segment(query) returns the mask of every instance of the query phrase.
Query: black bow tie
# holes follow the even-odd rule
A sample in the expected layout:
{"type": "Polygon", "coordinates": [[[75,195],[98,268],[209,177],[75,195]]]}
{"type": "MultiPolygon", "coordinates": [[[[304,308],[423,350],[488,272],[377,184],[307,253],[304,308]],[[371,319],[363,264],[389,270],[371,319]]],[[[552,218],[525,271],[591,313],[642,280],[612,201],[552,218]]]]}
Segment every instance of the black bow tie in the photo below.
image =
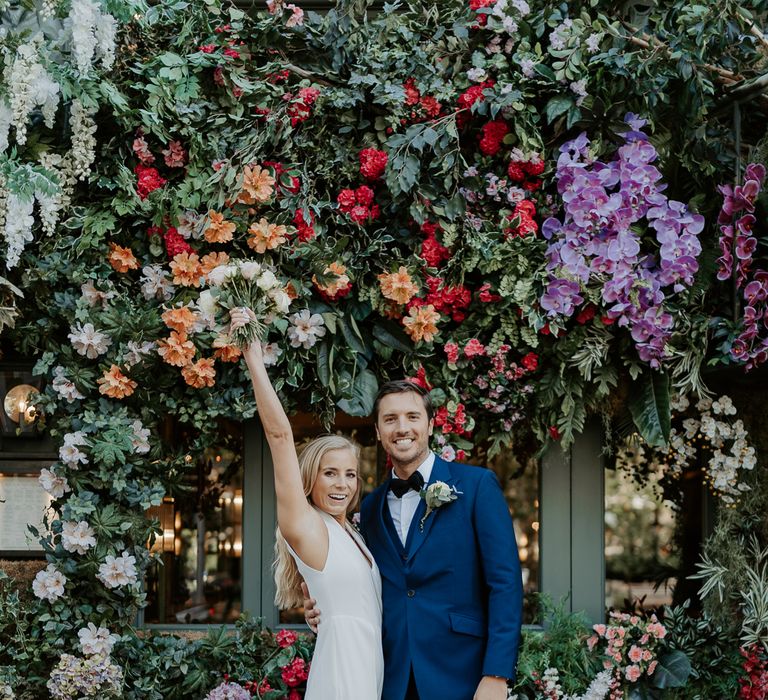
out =
{"type": "Polygon", "coordinates": [[[411,489],[418,493],[422,488],[424,484],[424,477],[419,471],[415,471],[406,481],[393,476],[390,482],[390,489],[397,498],[400,498],[411,489]]]}

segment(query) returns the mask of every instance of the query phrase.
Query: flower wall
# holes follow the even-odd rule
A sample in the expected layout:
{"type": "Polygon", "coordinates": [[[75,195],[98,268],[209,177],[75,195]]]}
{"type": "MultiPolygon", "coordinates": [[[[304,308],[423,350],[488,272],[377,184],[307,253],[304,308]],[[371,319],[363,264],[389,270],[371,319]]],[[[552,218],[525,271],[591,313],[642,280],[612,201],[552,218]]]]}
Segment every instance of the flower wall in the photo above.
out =
{"type": "MultiPolygon", "coordinates": [[[[76,1],[2,6],[4,74],[0,87],[0,223],[4,269],[1,315],[6,353],[34,359],[46,385],[39,407],[59,447],[59,461],[42,471],[40,482],[58,507],[41,536],[49,562],[33,583],[34,600],[18,604],[19,621],[0,627],[16,665],[33,675],[31,691],[94,664],[105,685],[125,683],[128,697],[144,697],[138,672],[166,641],[139,642],[129,627],[144,599],[140,582],[152,556],[146,545],[156,531],[142,513],[175,488],[224,419],[250,419],[255,411],[237,349],[214,313],[210,287],[229,260],[269,265],[275,276],[272,301],[279,312],[264,338],[266,360],[288,409],[314,409],[328,422],[337,410],[367,416],[380,381],[409,375],[430,388],[437,407],[435,449],[448,459],[484,458],[504,449],[533,451],[549,440],[570,444],[591,411],[635,428],[656,448],[670,437],[670,392],[706,394],[706,367],[755,368],[767,359],[759,325],[765,303],[757,228],[762,225],[763,99],[741,112],[738,139],[723,100],[757,74],[764,58],[763,17],[748,4],[674,4],[639,16],[620,13],[610,2],[554,4],[509,0],[409,4],[370,13],[364,1],[345,2],[321,15],[275,0],[249,14],[229,3],[76,1]],[[737,148],[749,148],[755,164],[737,177],[737,148]],[[123,669],[110,666],[115,635],[123,669]],[[175,439],[162,439],[171,416],[175,439]]],[[[202,670],[190,682],[195,693],[213,687],[214,670],[202,670]]],[[[224,658],[212,642],[210,659],[224,658]]]]}

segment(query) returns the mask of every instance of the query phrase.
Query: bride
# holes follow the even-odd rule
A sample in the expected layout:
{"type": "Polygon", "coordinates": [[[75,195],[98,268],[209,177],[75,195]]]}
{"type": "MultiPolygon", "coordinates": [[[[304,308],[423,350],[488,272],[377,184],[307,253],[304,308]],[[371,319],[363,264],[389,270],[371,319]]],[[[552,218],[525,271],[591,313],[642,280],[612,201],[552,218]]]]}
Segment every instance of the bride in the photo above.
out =
{"type": "MultiPolygon", "coordinates": [[[[347,521],[347,515],[355,509],[360,497],[359,448],[344,436],[328,435],[311,440],[298,458],[290,423],[269,379],[263,360],[261,345],[257,340],[244,350],[244,356],[252,380],[258,411],[272,456],[277,506],[276,558],[275,562],[276,604],[282,609],[302,605],[301,583],[305,581],[323,614],[307,684],[306,700],[380,700],[384,666],[381,636],[381,582],[378,568],[363,540],[347,521]]],[[[246,325],[254,314],[250,309],[233,309],[230,313],[232,330],[246,325]]]]}

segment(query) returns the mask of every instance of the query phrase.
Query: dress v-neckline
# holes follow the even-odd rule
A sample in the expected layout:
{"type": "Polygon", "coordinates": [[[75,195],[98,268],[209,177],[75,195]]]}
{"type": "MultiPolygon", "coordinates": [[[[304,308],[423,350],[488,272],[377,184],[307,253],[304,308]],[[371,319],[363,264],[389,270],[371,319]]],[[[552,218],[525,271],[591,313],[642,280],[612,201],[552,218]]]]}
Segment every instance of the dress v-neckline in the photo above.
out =
{"type": "MultiPolygon", "coordinates": [[[[350,539],[363,557],[368,568],[373,572],[373,562],[372,557],[370,558],[361,545],[353,533],[351,526],[345,520],[345,524],[343,525],[334,517],[327,513],[325,513],[337,526],[341,528],[350,539]]],[[[324,513],[324,511],[320,511],[319,512],[324,513]]]]}

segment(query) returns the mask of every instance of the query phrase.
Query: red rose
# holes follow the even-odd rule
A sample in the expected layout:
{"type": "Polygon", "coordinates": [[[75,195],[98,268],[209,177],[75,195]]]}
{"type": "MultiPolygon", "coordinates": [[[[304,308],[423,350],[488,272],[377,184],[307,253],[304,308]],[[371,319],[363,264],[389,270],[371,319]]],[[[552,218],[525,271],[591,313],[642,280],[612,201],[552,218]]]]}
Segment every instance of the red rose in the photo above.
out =
{"type": "Polygon", "coordinates": [[[355,197],[356,203],[369,208],[373,203],[374,193],[372,189],[366,185],[362,185],[355,190],[355,197]]]}
{"type": "Polygon", "coordinates": [[[421,257],[430,267],[438,267],[442,261],[450,259],[450,251],[439,243],[434,235],[430,235],[422,242],[421,257]]]}
{"type": "Polygon", "coordinates": [[[442,109],[441,103],[437,101],[437,99],[432,96],[423,96],[420,101],[420,105],[428,117],[435,118],[439,115],[442,109]]]}
{"type": "Polygon", "coordinates": [[[508,177],[514,182],[522,182],[526,179],[526,175],[521,164],[515,161],[511,161],[508,166],[508,171],[507,169],[508,177]]]}
{"type": "Polygon", "coordinates": [[[503,119],[497,119],[483,124],[480,140],[480,150],[485,155],[491,156],[496,155],[501,148],[505,135],[509,132],[509,128],[503,119]]]}
{"type": "Polygon", "coordinates": [[[138,177],[137,184],[137,195],[143,200],[152,192],[164,186],[167,181],[161,177],[157,169],[153,167],[144,166],[139,164],[135,167],[134,171],[138,177]]]}
{"type": "Polygon", "coordinates": [[[596,308],[593,304],[589,304],[582,309],[576,316],[576,321],[580,324],[584,324],[596,316],[596,308]]]}
{"type": "Polygon", "coordinates": [[[316,233],[313,227],[314,221],[314,215],[311,210],[307,210],[309,217],[309,223],[305,219],[305,214],[303,209],[300,208],[295,211],[293,222],[297,230],[297,237],[302,243],[311,240],[316,234],[316,233]]]}
{"type": "Polygon", "coordinates": [[[164,244],[168,257],[172,259],[177,255],[181,253],[190,253],[194,250],[178,232],[176,228],[171,227],[163,235],[164,244]]]}
{"type": "Polygon", "coordinates": [[[541,186],[542,182],[540,179],[536,179],[532,180],[526,180],[522,185],[523,189],[530,192],[534,192],[538,190],[541,186]]]}
{"type": "Polygon", "coordinates": [[[199,51],[206,54],[210,54],[214,52],[216,50],[216,46],[213,44],[209,44],[207,45],[203,45],[199,47],[199,51]]]}
{"type": "Polygon", "coordinates": [[[536,370],[538,366],[538,356],[536,353],[530,352],[522,358],[521,363],[524,368],[528,371],[531,372],[536,370]]]}
{"type": "Polygon", "coordinates": [[[340,210],[345,213],[349,213],[356,203],[356,195],[354,190],[350,189],[343,189],[337,196],[337,200],[340,210]]]}
{"type": "Polygon", "coordinates": [[[370,217],[371,212],[368,208],[362,205],[355,205],[349,212],[349,218],[356,223],[363,225],[370,217]]]}
{"type": "Polygon", "coordinates": [[[298,636],[293,631],[286,629],[282,629],[276,634],[275,638],[277,643],[280,648],[284,648],[288,647],[292,645],[298,640],[298,636]]]}
{"type": "Polygon", "coordinates": [[[545,164],[543,160],[531,160],[533,161],[528,161],[522,164],[522,168],[528,176],[538,176],[542,174],[545,168],[545,164]]]}
{"type": "Polygon", "coordinates": [[[374,148],[367,148],[359,152],[360,172],[367,180],[372,181],[378,180],[384,173],[388,158],[387,154],[374,148]]]}
{"type": "Polygon", "coordinates": [[[414,105],[418,103],[420,99],[420,91],[416,88],[414,78],[408,78],[403,85],[405,93],[405,105],[414,105]]]}

